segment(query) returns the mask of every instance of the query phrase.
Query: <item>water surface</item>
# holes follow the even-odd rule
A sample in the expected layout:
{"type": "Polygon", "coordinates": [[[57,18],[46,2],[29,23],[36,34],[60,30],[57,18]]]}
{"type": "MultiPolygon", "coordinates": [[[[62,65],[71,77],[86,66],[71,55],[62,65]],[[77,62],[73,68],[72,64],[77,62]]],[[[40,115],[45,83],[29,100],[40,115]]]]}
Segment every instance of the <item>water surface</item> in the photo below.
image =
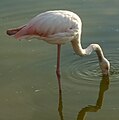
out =
{"type": "Polygon", "coordinates": [[[0,0],[0,120],[68,120],[82,120],[85,118],[88,120],[119,120],[119,97],[118,93],[119,89],[119,42],[119,1],[117,0],[72,0],[59,1],[57,0],[44,0],[46,1],[38,0],[9,0],[0,0]],[[24,24],[30,19],[41,12],[52,9],[65,9],[70,10],[78,14],[81,18],[83,22],[83,28],[82,41],[83,47],[87,47],[91,43],[96,43],[100,44],[103,49],[106,56],[109,60],[111,64],[111,71],[109,77],[103,77],[100,70],[97,57],[95,53],[89,56],[82,57],[75,55],[70,43],[62,46],[61,61],[61,70],[62,92],[59,94],[57,79],[55,72],[56,66],[56,46],[45,43],[45,42],[34,39],[31,41],[17,41],[13,38],[6,35],[6,29],[24,24]]]}

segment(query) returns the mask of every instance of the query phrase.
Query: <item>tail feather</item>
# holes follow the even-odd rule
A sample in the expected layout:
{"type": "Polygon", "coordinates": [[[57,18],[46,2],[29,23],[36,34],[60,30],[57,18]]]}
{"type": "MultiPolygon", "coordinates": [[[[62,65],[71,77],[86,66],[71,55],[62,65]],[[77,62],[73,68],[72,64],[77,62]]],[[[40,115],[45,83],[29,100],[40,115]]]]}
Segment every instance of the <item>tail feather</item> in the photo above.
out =
{"type": "Polygon", "coordinates": [[[16,28],[8,29],[6,32],[9,36],[17,34],[20,30],[24,28],[26,25],[16,28]]]}
{"type": "MultiPolygon", "coordinates": [[[[9,29],[5,32],[10,36],[13,36],[17,39],[29,38],[33,36],[37,36],[41,34],[39,33],[37,33],[35,28],[32,26],[25,25],[17,28],[9,29]]],[[[42,37],[42,32],[41,35],[42,37]]]]}

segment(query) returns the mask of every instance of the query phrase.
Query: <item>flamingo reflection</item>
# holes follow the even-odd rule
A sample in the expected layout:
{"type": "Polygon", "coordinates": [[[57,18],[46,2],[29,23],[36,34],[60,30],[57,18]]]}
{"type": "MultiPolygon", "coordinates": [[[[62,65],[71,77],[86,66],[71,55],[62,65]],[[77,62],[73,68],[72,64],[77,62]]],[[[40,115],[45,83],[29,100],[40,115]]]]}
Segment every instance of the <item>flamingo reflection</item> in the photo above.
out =
{"type": "MultiPolygon", "coordinates": [[[[109,87],[109,76],[103,76],[101,81],[100,84],[98,98],[95,105],[88,105],[80,110],[77,116],[77,120],[84,120],[86,116],[86,113],[91,112],[97,112],[100,108],[101,110],[101,108],[103,104],[104,95],[105,91],[107,91],[109,87]]],[[[59,100],[58,109],[59,115],[61,120],[64,120],[63,113],[63,109],[62,94],[61,87],[60,85],[59,94],[59,100]]]]}
{"type": "Polygon", "coordinates": [[[60,78],[62,77],[59,75],[57,75],[58,82],[59,90],[58,88],[59,92],[59,100],[58,109],[59,115],[61,120],[64,120],[63,113],[63,108],[62,95],[61,82],[60,78]]]}

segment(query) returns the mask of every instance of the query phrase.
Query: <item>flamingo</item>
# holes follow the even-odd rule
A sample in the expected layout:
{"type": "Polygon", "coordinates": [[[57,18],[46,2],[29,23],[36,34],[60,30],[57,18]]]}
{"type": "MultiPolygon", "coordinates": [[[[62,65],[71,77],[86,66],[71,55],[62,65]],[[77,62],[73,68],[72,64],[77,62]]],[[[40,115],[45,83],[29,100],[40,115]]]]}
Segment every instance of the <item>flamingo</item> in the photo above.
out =
{"type": "Polygon", "coordinates": [[[109,61],[105,58],[102,48],[97,44],[90,44],[86,49],[82,48],[81,41],[82,23],[80,17],[76,14],[70,11],[64,10],[54,10],[50,11],[47,11],[42,13],[38,15],[32,19],[26,24],[17,28],[8,29],[7,32],[8,35],[13,36],[17,39],[21,39],[26,38],[28,39],[35,38],[46,41],[47,42],[51,44],[56,44],[57,46],[57,64],[56,73],[59,79],[60,75],[60,53],[61,45],[67,43],[67,42],[71,42],[73,48],[76,54],[82,56],[89,55],[94,51],[96,52],[99,60],[99,64],[103,75],[108,75],[110,70],[110,65],[109,61]]]}

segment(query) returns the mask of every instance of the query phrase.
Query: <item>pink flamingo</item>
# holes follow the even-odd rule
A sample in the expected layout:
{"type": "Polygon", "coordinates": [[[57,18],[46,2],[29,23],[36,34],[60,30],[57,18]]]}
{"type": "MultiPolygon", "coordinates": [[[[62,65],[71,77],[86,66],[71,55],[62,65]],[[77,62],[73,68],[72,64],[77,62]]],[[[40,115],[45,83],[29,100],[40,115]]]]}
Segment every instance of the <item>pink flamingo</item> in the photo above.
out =
{"type": "Polygon", "coordinates": [[[75,53],[81,56],[89,55],[94,51],[96,52],[99,60],[99,64],[103,75],[108,75],[109,73],[110,68],[110,64],[109,62],[104,56],[103,52],[101,48],[98,44],[91,44],[85,49],[82,48],[81,43],[81,38],[82,24],[81,20],[78,15],[70,11],[62,10],[55,10],[53,11],[47,11],[38,15],[31,20],[31,21],[24,25],[17,28],[9,29],[7,30],[7,34],[11,36],[12,34],[16,39],[29,38],[37,38],[45,41],[51,44],[57,44],[57,64],[56,73],[59,79],[60,77],[60,53],[61,45],[66,43],[67,42],[71,42],[75,53]]]}

